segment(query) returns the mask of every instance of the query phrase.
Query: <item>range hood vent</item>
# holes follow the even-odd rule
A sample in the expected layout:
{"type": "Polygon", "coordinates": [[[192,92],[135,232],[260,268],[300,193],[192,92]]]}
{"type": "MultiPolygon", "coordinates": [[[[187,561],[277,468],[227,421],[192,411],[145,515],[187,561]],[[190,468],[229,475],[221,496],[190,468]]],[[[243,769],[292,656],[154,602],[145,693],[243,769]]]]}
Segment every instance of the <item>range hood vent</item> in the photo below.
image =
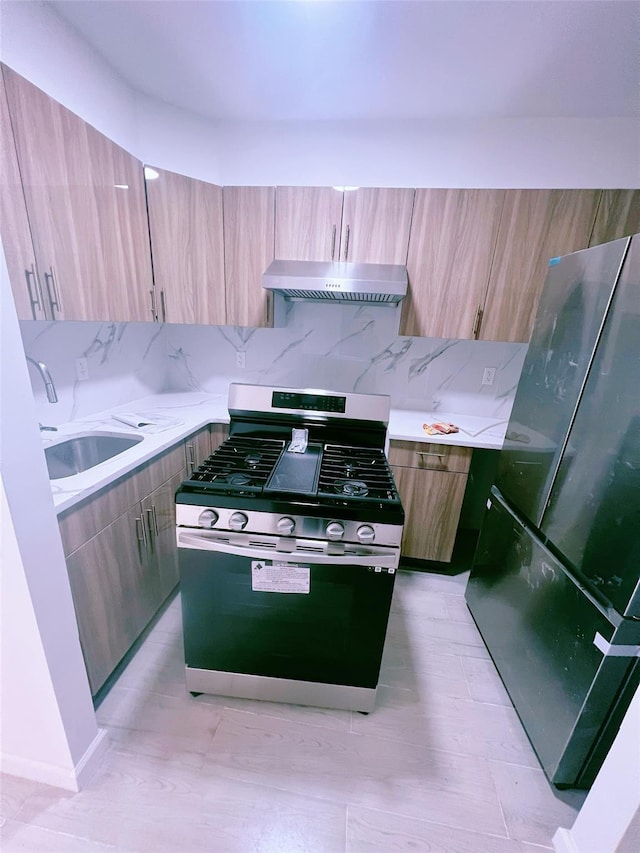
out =
{"type": "Polygon", "coordinates": [[[406,267],[401,265],[281,260],[275,259],[263,274],[263,287],[289,299],[322,300],[392,304],[400,302],[406,294],[408,281],[406,267]]]}

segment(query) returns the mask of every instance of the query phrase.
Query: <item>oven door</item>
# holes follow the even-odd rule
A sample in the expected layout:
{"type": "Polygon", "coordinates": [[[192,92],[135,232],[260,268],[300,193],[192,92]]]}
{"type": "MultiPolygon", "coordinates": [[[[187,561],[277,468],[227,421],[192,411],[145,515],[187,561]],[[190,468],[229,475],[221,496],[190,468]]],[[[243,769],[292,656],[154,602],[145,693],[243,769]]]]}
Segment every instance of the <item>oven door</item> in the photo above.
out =
{"type": "MultiPolygon", "coordinates": [[[[376,690],[399,553],[399,549],[346,545],[343,554],[327,553],[326,543],[270,537],[179,528],[178,541],[186,669],[234,673],[297,682],[345,685],[376,690]],[[294,548],[288,552],[276,551],[276,546],[294,548]]],[[[228,690],[201,690],[242,695],[228,690]]],[[[301,704],[323,704],[317,701],[301,704]]]]}

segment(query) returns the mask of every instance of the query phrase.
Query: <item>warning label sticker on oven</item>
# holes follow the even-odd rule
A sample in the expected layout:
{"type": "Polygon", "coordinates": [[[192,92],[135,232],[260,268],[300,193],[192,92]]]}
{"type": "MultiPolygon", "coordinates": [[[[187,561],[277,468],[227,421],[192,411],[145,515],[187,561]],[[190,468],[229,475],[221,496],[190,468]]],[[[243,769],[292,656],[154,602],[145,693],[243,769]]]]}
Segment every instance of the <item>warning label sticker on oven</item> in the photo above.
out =
{"type": "Polygon", "coordinates": [[[310,567],[296,564],[279,562],[270,562],[255,560],[251,562],[252,572],[252,591],[305,594],[310,592],[310,567]]]}

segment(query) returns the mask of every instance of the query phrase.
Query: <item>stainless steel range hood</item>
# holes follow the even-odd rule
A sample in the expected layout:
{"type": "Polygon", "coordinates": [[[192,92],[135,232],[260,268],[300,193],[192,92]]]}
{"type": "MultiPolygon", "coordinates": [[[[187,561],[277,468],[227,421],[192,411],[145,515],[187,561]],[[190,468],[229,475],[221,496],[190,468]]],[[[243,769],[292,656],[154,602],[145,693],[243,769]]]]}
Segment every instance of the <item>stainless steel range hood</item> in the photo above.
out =
{"type": "Polygon", "coordinates": [[[341,262],[326,262],[283,260],[275,259],[265,271],[262,280],[264,288],[280,294],[288,299],[321,300],[394,304],[400,302],[407,293],[407,271],[405,266],[397,265],[341,262]]]}

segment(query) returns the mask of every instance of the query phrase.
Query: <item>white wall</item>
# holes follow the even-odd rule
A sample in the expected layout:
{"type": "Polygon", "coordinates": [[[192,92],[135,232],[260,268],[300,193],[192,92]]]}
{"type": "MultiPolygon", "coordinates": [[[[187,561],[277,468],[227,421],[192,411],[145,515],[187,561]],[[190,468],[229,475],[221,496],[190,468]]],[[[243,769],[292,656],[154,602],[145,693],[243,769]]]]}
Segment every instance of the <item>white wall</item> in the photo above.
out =
{"type": "Polygon", "coordinates": [[[144,161],[183,174],[221,184],[470,187],[640,187],[640,126],[636,119],[468,119],[436,121],[346,122],[214,122],[132,91],[120,76],[62,19],[42,2],[0,2],[1,56],[7,64],[144,161]]]}
{"type": "Polygon", "coordinates": [[[134,93],[119,75],[96,51],[83,41],[72,27],[39,0],[0,0],[0,57],[6,64],[139,158],[134,93]]]}
{"type": "Polygon", "coordinates": [[[42,449],[32,392],[22,351],[19,328],[3,252],[0,249],[0,401],[2,413],[0,439],[0,475],[2,483],[2,646],[1,737],[3,771],[74,790],[104,747],[104,733],[97,728],[80,642],[63,551],[42,449]]]}
{"type": "Polygon", "coordinates": [[[335,185],[420,187],[579,188],[640,187],[640,126],[632,119],[583,120],[579,119],[536,119],[468,120],[433,122],[306,122],[244,122],[191,125],[188,145],[183,142],[182,131],[172,110],[148,103],[140,117],[141,148],[156,165],[215,182],[230,185],[335,185]],[[210,159],[214,149],[217,160],[210,159]]]}

